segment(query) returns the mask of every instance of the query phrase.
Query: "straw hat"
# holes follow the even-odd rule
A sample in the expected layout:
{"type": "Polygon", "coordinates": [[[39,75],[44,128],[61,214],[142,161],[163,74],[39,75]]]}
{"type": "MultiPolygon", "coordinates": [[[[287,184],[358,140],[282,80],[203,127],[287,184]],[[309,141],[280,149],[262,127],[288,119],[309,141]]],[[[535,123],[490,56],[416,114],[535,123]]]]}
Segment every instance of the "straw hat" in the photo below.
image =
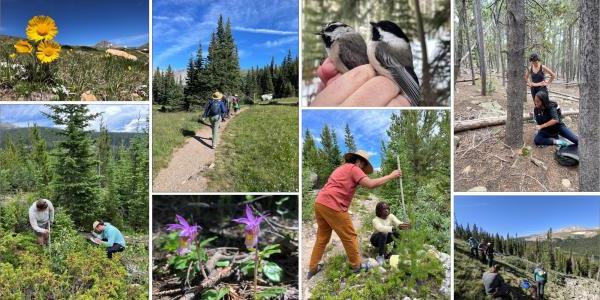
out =
{"type": "Polygon", "coordinates": [[[219,92],[215,92],[214,94],[213,92],[212,99],[217,100],[219,100],[223,98],[223,94],[219,92]]]}
{"type": "Polygon", "coordinates": [[[98,221],[94,221],[93,224],[93,229],[95,232],[96,227],[101,223],[98,221]]]}
{"type": "Polygon", "coordinates": [[[367,162],[367,166],[362,170],[367,174],[371,174],[373,172],[373,168],[369,160],[369,155],[366,151],[362,150],[357,150],[359,151],[346,153],[344,156],[344,161],[347,162],[353,158],[357,156],[361,158],[367,162]]]}

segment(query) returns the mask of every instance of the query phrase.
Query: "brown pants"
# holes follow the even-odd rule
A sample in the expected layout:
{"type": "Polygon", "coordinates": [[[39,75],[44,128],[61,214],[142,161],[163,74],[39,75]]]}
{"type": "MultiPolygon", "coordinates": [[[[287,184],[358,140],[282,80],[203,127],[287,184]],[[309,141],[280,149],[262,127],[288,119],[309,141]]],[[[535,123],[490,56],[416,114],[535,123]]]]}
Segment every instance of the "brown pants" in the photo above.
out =
{"type": "Polygon", "coordinates": [[[325,249],[331,238],[332,230],[339,236],[344,247],[350,263],[353,268],[359,268],[361,262],[358,245],[357,235],[354,229],[352,221],[348,212],[341,212],[332,209],[317,202],[314,207],[316,220],[318,225],[317,236],[313,249],[309,266],[310,270],[316,270],[318,264],[323,256],[325,249]]]}

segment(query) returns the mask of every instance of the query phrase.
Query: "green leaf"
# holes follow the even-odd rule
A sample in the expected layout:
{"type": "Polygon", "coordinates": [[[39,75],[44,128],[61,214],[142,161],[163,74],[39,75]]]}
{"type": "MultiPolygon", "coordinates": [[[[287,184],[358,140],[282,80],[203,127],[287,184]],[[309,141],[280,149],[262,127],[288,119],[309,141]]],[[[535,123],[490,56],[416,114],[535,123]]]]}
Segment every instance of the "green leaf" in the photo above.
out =
{"type": "Polygon", "coordinates": [[[218,267],[226,267],[230,265],[230,261],[224,260],[220,261],[219,261],[214,264],[218,267]]]}
{"type": "Polygon", "coordinates": [[[253,276],[254,268],[254,261],[248,261],[241,263],[240,269],[243,275],[246,276],[250,275],[251,273],[253,276]]]}
{"type": "Polygon", "coordinates": [[[284,294],[286,290],[285,288],[277,287],[272,287],[258,292],[257,295],[256,295],[258,299],[266,299],[277,298],[284,294]]]}
{"type": "Polygon", "coordinates": [[[274,245],[269,245],[264,248],[260,253],[260,256],[263,258],[268,258],[272,255],[274,254],[281,253],[280,245],[278,244],[272,244],[274,245]]]}
{"type": "Polygon", "coordinates": [[[216,237],[213,237],[205,239],[200,242],[200,247],[204,247],[214,240],[218,238],[216,237]]]}
{"type": "Polygon", "coordinates": [[[229,292],[229,288],[225,287],[218,290],[212,289],[206,291],[202,293],[201,298],[203,300],[219,300],[224,298],[229,292]]]}
{"type": "Polygon", "coordinates": [[[265,263],[263,267],[263,272],[268,279],[274,282],[280,282],[283,275],[283,269],[276,264],[276,263],[268,261],[265,261],[265,263]]]}

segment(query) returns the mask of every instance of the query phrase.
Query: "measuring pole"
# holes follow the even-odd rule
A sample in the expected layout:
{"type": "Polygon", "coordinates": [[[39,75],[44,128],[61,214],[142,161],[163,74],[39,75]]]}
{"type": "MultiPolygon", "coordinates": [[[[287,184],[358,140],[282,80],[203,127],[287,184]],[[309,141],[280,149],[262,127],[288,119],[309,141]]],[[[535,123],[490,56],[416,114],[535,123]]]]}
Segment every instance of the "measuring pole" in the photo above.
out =
{"type": "MultiPolygon", "coordinates": [[[[410,221],[409,220],[406,210],[404,199],[403,189],[403,185],[402,176],[400,176],[399,179],[400,188],[402,205],[403,209],[403,212],[406,219],[406,220],[410,221]]],[[[397,169],[401,171],[399,156],[397,156],[397,169]]]]}

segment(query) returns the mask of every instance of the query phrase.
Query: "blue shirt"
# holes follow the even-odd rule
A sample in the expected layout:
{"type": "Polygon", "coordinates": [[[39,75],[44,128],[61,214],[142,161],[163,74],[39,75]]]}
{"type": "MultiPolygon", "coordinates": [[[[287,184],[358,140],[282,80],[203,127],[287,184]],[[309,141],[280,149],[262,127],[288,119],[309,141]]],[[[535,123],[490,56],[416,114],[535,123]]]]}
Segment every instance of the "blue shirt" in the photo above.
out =
{"type": "Polygon", "coordinates": [[[118,243],[124,247],[126,246],[126,243],[124,238],[121,232],[114,226],[109,223],[104,223],[104,229],[102,233],[101,234],[101,238],[102,240],[106,239],[107,241],[103,243],[107,247],[111,247],[114,243],[118,243]]]}

